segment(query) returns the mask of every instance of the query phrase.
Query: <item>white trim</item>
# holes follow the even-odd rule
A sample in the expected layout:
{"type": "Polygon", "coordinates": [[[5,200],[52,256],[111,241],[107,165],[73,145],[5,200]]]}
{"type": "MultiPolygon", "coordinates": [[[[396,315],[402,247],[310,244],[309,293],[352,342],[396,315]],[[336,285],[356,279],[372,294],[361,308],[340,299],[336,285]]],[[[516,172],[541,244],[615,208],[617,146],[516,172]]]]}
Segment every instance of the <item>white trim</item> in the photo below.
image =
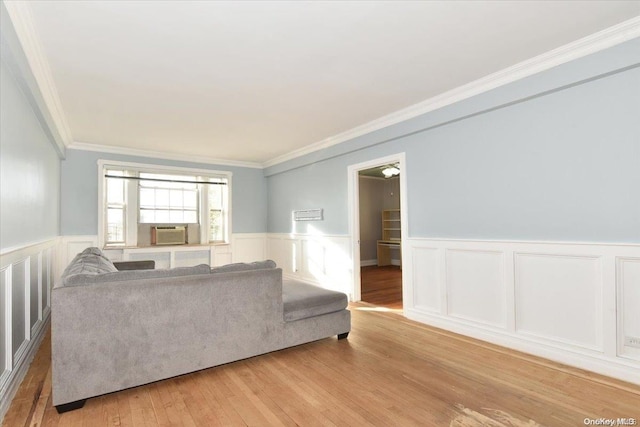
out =
{"type": "Polygon", "coordinates": [[[0,275],[4,277],[6,287],[0,298],[0,302],[5,308],[5,318],[0,322],[5,329],[5,340],[0,345],[4,347],[7,355],[5,365],[0,367],[0,420],[2,419],[27,371],[30,363],[39,348],[42,338],[45,334],[50,316],[50,289],[56,279],[59,269],[55,266],[63,240],[62,236],[56,238],[5,251],[5,255],[1,258],[0,275]],[[17,348],[13,346],[13,322],[15,297],[14,286],[15,280],[24,277],[23,286],[15,290],[24,294],[24,339],[17,348]],[[37,297],[38,318],[32,328],[31,323],[32,313],[31,306],[34,301],[37,297]],[[32,292],[31,281],[36,279],[32,274],[37,274],[38,292],[32,292]],[[47,277],[44,276],[45,259],[47,267],[47,277]],[[37,268],[32,272],[32,268],[37,262],[37,268]],[[46,301],[42,301],[45,296],[46,291],[46,301]]]}
{"type": "MultiPolygon", "coordinates": [[[[621,244],[553,242],[531,242],[420,238],[403,238],[403,250],[406,254],[402,281],[409,289],[403,296],[404,313],[410,319],[581,368],[640,384],[640,353],[623,352],[623,337],[624,321],[621,310],[623,276],[620,271],[621,260],[631,259],[640,261],[640,244],[621,244]],[[450,312],[448,302],[451,274],[464,271],[464,264],[456,267],[446,255],[451,252],[467,251],[471,253],[501,253],[505,262],[500,268],[485,262],[484,266],[505,277],[505,285],[488,302],[506,298],[506,325],[486,324],[483,319],[450,312]],[[523,291],[546,286],[547,293],[556,291],[543,283],[548,278],[568,283],[565,291],[559,290],[554,301],[523,299],[523,291]],[[583,325],[574,323],[572,327],[552,334],[546,317],[551,316],[554,322],[562,318],[557,306],[566,307],[568,313],[580,315],[587,323],[583,325]],[[584,308],[573,300],[576,292],[588,292],[584,300],[590,302],[584,308]],[[530,260],[532,256],[551,261],[526,267],[523,256],[530,260]],[[592,284],[582,286],[585,276],[592,284]],[[429,250],[429,255],[425,256],[424,248],[429,250]],[[555,312],[545,312],[545,307],[555,312]],[[585,261],[576,265],[575,260],[585,261]]],[[[472,292],[484,279],[471,277],[465,285],[472,292]]],[[[487,307],[485,302],[479,300],[477,304],[487,307]]]]}
{"type": "MultiPolygon", "coordinates": [[[[377,259],[371,259],[367,260],[361,260],[360,263],[360,267],[372,266],[376,266],[377,264],[377,259]]],[[[395,261],[397,260],[393,260],[391,261],[395,261]]]]}
{"type": "Polygon", "coordinates": [[[49,314],[47,314],[46,319],[34,338],[30,343],[31,344],[25,352],[21,365],[19,366],[17,370],[12,371],[5,389],[3,393],[0,394],[0,421],[2,421],[27,373],[30,366],[42,343],[45,333],[48,329],[48,325],[50,320],[49,314]]]}
{"type": "Polygon", "coordinates": [[[126,168],[134,168],[143,172],[159,173],[162,172],[182,172],[192,174],[200,174],[210,176],[221,175],[230,179],[234,172],[228,171],[224,171],[209,169],[205,169],[185,167],[158,165],[149,163],[127,162],[105,159],[99,159],[97,162],[98,167],[101,171],[105,165],[126,168]]]}
{"type": "Polygon", "coordinates": [[[89,151],[151,158],[189,162],[204,164],[209,164],[219,166],[226,166],[252,168],[262,169],[263,165],[256,162],[240,161],[214,158],[198,155],[185,154],[165,152],[161,151],[136,149],[125,147],[104,145],[73,141],[68,145],[68,149],[85,151],[89,151]]]}
{"type": "Polygon", "coordinates": [[[261,165],[266,168],[333,146],[372,132],[416,117],[435,110],[461,101],[499,87],[608,48],[640,36],[640,17],[636,17],[568,44],[519,63],[416,104],[325,139],[271,159],[261,165]]]}
{"type": "Polygon", "coordinates": [[[20,256],[20,251],[28,251],[38,246],[48,244],[55,245],[61,236],[54,237],[38,241],[24,245],[15,246],[6,248],[0,251],[0,257],[4,258],[0,262],[3,266],[5,262],[4,257],[8,257],[18,255],[16,256],[20,256]]]}
{"type": "MultiPolygon", "coordinates": [[[[413,241],[436,242],[436,243],[445,242],[465,244],[477,244],[481,245],[486,244],[516,244],[556,246],[571,246],[587,248],[594,246],[616,247],[621,249],[626,248],[637,249],[640,245],[637,243],[613,242],[599,242],[565,241],[519,240],[493,239],[470,239],[456,238],[436,237],[432,238],[424,237],[409,237],[413,241]]],[[[594,251],[590,251],[587,253],[591,253],[594,251]]]]}
{"type": "Polygon", "coordinates": [[[54,138],[59,150],[64,154],[64,146],[68,146],[72,140],[72,135],[53,77],[50,67],[40,43],[36,28],[35,28],[29,4],[23,1],[2,2],[7,10],[27,61],[49,114],[60,137],[61,141],[54,138]]]}
{"type": "Polygon", "coordinates": [[[10,378],[13,365],[12,332],[12,271],[13,265],[10,264],[0,270],[0,275],[4,275],[5,281],[5,288],[3,298],[0,304],[4,304],[4,312],[5,316],[4,320],[5,336],[4,343],[0,343],[4,347],[5,353],[5,361],[4,366],[0,365],[0,390],[2,390],[6,381],[10,378]]]}
{"type": "MultiPolygon", "coordinates": [[[[361,301],[360,256],[360,235],[359,212],[359,171],[369,169],[380,165],[392,163],[398,163],[401,171],[400,178],[400,205],[401,215],[402,257],[401,264],[404,264],[404,258],[406,258],[405,236],[407,236],[408,222],[406,156],[404,152],[348,166],[348,203],[349,225],[349,236],[351,249],[352,271],[352,283],[353,287],[351,295],[354,301],[361,301]]],[[[403,275],[403,299],[409,295],[407,291],[405,275],[403,275]]]]}
{"type": "Polygon", "coordinates": [[[476,324],[471,325],[461,320],[446,317],[441,315],[416,308],[408,308],[404,307],[404,315],[412,320],[449,331],[509,348],[524,352],[572,366],[598,373],[636,384],[640,384],[640,370],[637,365],[621,358],[611,359],[598,354],[582,350],[555,347],[546,343],[537,341],[530,337],[526,338],[506,331],[498,331],[476,324]]]}

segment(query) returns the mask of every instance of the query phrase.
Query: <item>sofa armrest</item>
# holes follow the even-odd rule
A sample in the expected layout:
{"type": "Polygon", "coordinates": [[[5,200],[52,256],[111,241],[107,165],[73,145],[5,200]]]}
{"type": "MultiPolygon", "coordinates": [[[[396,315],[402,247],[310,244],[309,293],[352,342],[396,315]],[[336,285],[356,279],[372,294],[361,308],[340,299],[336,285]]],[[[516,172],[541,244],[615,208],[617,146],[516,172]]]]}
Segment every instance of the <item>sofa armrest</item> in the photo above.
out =
{"type": "Polygon", "coordinates": [[[155,269],[155,260],[141,260],[139,261],[117,261],[113,263],[117,270],[121,271],[130,270],[151,270],[155,269]]]}

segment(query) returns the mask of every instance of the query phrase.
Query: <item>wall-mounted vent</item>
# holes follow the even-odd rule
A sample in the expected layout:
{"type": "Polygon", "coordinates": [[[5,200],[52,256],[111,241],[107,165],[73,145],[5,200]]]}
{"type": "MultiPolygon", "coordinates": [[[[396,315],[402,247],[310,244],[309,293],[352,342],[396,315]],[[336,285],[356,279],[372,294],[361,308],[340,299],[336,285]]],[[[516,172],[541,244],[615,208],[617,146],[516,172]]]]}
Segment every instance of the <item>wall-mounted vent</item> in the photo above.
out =
{"type": "Polygon", "coordinates": [[[186,235],[187,237],[186,226],[155,226],[151,228],[151,245],[181,245],[187,243],[186,235]]]}
{"type": "Polygon", "coordinates": [[[323,220],[323,209],[312,209],[308,210],[299,210],[293,211],[293,217],[295,221],[318,221],[323,220]]]}

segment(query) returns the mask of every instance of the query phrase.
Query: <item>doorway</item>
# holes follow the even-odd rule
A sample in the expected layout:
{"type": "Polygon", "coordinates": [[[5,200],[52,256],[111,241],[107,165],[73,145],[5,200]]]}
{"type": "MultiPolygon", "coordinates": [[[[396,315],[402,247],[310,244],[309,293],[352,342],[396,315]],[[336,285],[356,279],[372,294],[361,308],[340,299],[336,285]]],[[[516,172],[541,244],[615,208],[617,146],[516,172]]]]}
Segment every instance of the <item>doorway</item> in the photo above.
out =
{"type": "Polygon", "coordinates": [[[350,174],[350,207],[353,255],[354,286],[353,301],[361,301],[383,308],[401,312],[403,306],[402,249],[402,238],[406,223],[405,198],[404,153],[348,167],[350,174]]]}

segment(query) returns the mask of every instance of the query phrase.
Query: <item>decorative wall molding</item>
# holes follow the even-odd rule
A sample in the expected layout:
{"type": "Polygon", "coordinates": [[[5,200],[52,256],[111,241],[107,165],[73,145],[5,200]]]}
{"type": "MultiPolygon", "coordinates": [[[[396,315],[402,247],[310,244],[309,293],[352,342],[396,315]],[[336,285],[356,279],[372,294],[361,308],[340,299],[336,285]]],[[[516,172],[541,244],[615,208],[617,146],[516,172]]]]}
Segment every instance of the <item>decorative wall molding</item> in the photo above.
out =
{"type": "Polygon", "coordinates": [[[74,141],[68,145],[68,149],[109,153],[141,157],[153,158],[170,160],[205,164],[225,166],[252,168],[262,169],[262,164],[254,162],[230,160],[226,159],[220,159],[197,155],[164,152],[160,151],[136,149],[125,147],[103,145],[74,141]]]}
{"type": "Polygon", "coordinates": [[[621,43],[640,36],[640,17],[629,20],[515,65],[404,109],[392,113],[349,130],[261,163],[248,162],[200,157],[196,155],[188,155],[132,149],[124,147],[114,147],[73,141],[72,136],[49,65],[41,46],[29,7],[28,2],[2,2],[6,8],[25,57],[28,63],[29,70],[20,70],[34,75],[37,88],[31,88],[32,93],[37,89],[47,111],[42,114],[51,118],[58,150],[64,155],[65,147],[79,149],[211,164],[257,168],[267,168],[338,144],[460,101],[509,83],[621,43]]]}
{"type": "Polygon", "coordinates": [[[624,343],[626,338],[639,336],[640,290],[640,245],[624,244],[450,240],[406,238],[407,254],[403,254],[404,296],[404,313],[410,319],[581,368],[640,384],[640,349],[624,343]]]}
{"type": "Polygon", "coordinates": [[[617,348],[619,357],[628,358],[640,361],[640,339],[635,339],[633,344],[626,342],[633,337],[640,338],[640,307],[638,307],[640,300],[640,257],[621,257],[616,259],[616,276],[618,280],[616,284],[618,313],[617,324],[618,328],[617,339],[617,348]]]}
{"type": "Polygon", "coordinates": [[[319,235],[284,233],[267,233],[267,257],[275,261],[278,266],[283,269],[283,277],[309,283],[348,294],[353,301],[353,276],[351,256],[351,236],[339,235],[319,235]]]}
{"type": "Polygon", "coordinates": [[[46,109],[41,113],[45,117],[49,116],[52,121],[52,131],[59,153],[64,156],[65,148],[72,142],[72,135],[67,120],[48,61],[45,56],[35,27],[28,2],[13,2],[3,2],[10,18],[22,51],[27,61],[29,70],[19,70],[23,73],[29,73],[33,75],[36,87],[30,87],[31,92],[40,92],[32,94],[35,99],[41,98],[45,105],[37,105],[41,109],[46,109]]]}
{"type": "Polygon", "coordinates": [[[61,236],[60,241],[60,253],[58,270],[61,274],[66,267],[75,256],[77,254],[81,252],[88,247],[98,247],[98,235],[68,235],[66,236],[61,236]]]}
{"type": "Polygon", "coordinates": [[[0,340],[0,419],[2,419],[21,383],[46,331],[50,315],[51,291],[58,274],[58,259],[60,239],[55,238],[22,247],[4,251],[0,259],[0,335],[4,338],[0,340]]]}
{"type": "Polygon", "coordinates": [[[253,262],[268,259],[267,250],[267,233],[234,233],[231,240],[232,256],[232,262],[236,263],[241,262],[253,262]]]}
{"type": "Polygon", "coordinates": [[[344,132],[274,158],[263,163],[264,169],[353,139],[364,135],[461,101],[510,83],[605,49],[635,38],[640,37],[640,17],[637,17],[542,54],[477,80],[451,90],[401,110],[392,113],[344,132]]]}

